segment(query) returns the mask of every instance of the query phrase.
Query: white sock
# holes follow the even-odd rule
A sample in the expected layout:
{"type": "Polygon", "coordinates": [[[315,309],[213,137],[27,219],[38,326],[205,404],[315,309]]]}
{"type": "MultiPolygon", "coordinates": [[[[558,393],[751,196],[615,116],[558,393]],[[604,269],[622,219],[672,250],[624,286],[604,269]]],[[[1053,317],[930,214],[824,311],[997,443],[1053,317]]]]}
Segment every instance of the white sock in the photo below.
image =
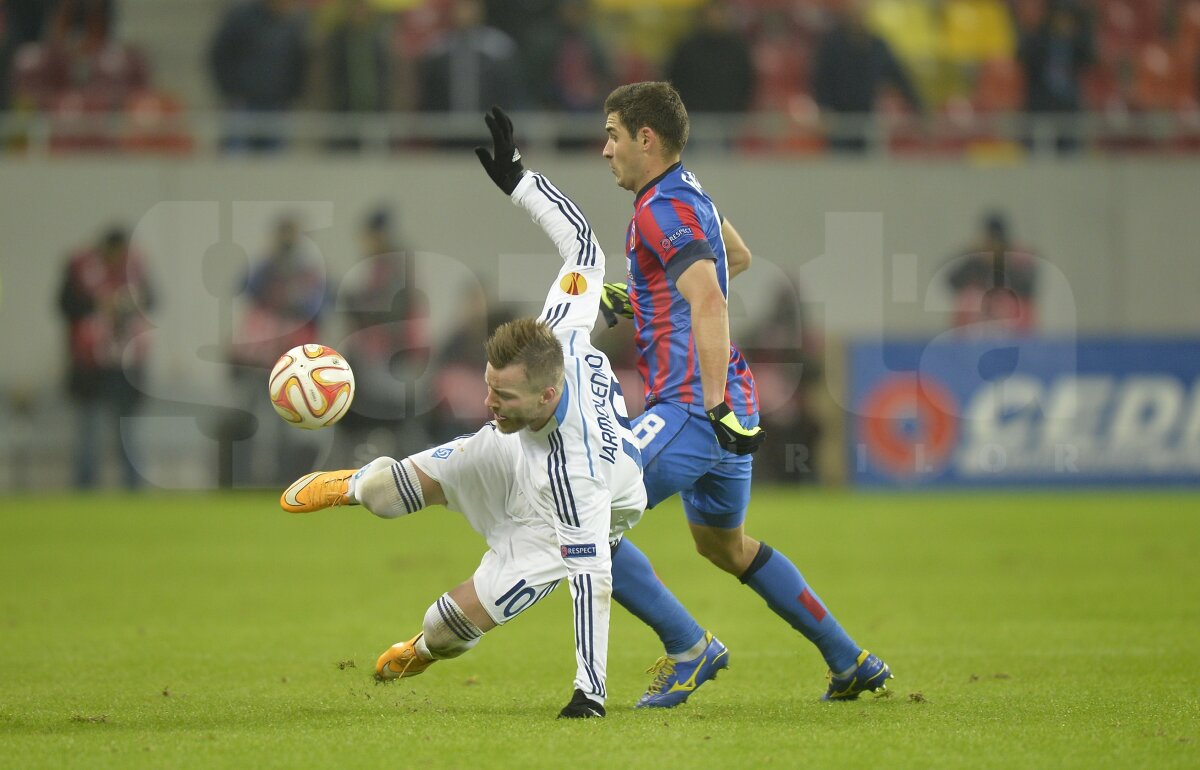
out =
{"type": "Polygon", "coordinates": [[[669,654],[670,658],[677,662],[688,662],[694,660],[699,657],[708,646],[708,640],[706,635],[701,637],[698,642],[686,651],[679,653],[669,654]]]}
{"type": "Polygon", "coordinates": [[[370,462],[353,476],[349,487],[352,497],[374,514],[383,518],[394,518],[415,512],[424,508],[425,504],[415,466],[407,457],[399,462],[387,457],[381,457],[370,462]]]}

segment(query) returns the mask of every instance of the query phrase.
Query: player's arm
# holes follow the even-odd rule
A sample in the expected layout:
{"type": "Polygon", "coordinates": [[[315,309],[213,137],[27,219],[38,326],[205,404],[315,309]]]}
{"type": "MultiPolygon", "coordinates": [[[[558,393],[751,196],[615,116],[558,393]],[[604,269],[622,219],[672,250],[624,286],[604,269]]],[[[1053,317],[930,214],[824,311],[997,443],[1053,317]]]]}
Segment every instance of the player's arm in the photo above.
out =
{"type": "Polygon", "coordinates": [[[751,263],[751,253],[747,245],[728,219],[723,219],[721,228],[727,259],[728,279],[732,279],[749,268],[751,263]]]}
{"type": "Polygon", "coordinates": [[[512,196],[514,203],[523,207],[553,242],[563,262],[548,290],[541,318],[557,330],[578,329],[590,333],[595,323],[603,289],[605,256],[587,220],[572,200],[561,192],[544,175],[529,171],[519,183],[512,196]]]}
{"type": "Polygon", "coordinates": [[[515,145],[512,122],[501,108],[494,107],[485,119],[492,138],[492,150],[478,146],[475,151],[489,177],[517,205],[523,207],[554,243],[563,263],[550,288],[541,318],[557,330],[582,329],[589,332],[594,325],[602,291],[605,257],[587,220],[574,202],[554,186],[545,176],[524,169],[519,151],[515,145]]]}
{"type": "Polygon", "coordinates": [[[690,306],[691,322],[700,367],[705,409],[710,410],[724,401],[730,352],[730,344],[727,303],[718,281],[715,262],[710,259],[700,259],[686,268],[676,281],[676,287],[690,306]]]}
{"type": "Polygon", "coordinates": [[[715,262],[711,259],[698,259],[688,266],[676,279],[676,288],[689,304],[693,336],[699,362],[705,408],[719,443],[727,450],[739,454],[749,454],[757,450],[766,436],[758,426],[748,429],[742,426],[724,399],[730,355],[730,344],[727,303],[718,281],[715,262]]]}

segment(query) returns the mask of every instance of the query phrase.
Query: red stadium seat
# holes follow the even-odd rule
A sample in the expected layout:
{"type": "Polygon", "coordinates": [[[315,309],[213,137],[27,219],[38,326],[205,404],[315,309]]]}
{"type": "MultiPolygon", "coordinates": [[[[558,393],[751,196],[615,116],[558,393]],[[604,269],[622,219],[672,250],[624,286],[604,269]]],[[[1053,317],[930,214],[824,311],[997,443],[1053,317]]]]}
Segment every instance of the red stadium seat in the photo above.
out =
{"type": "Polygon", "coordinates": [[[107,122],[112,117],[111,106],[105,97],[93,95],[79,89],[70,89],[57,96],[50,110],[51,128],[49,147],[51,151],[63,153],[109,151],[117,147],[117,142],[111,127],[107,122]]]}
{"type": "Polygon", "coordinates": [[[150,89],[130,93],[125,105],[125,110],[128,126],[122,145],[127,151],[170,154],[186,154],[192,151],[195,143],[181,122],[183,112],[181,103],[170,94],[150,89]]]}
{"type": "Polygon", "coordinates": [[[974,109],[986,113],[1002,113],[1020,111],[1023,107],[1025,100],[1025,89],[1024,74],[1019,64],[1013,59],[992,59],[982,63],[978,72],[973,103],[974,109]]]}
{"type": "Polygon", "coordinates": [[[1189,95],[1185,92],[1190,79],[1185,77],[1178,55],[1171,49],[1159,43],[1153,43],[1142,46],[1133,62],[1133,77],[1130,100],[1133,107],[1143,110],[1175,110],[1185,106],[1189,95]]]}

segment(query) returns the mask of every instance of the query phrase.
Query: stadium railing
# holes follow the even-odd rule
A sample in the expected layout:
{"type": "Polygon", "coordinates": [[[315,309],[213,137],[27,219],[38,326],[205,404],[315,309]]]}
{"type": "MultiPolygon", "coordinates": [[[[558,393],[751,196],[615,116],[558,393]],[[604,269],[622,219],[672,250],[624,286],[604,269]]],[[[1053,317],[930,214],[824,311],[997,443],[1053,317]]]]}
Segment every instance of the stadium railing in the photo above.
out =
{"type": "MultiPolygon", "coordinates": [[[[875,156],[995,154],[999,156],[1050,155],[1067,150],[1097,152],[1200,152],[1200,112],[1125,112],[1054,115],[952,111],[934,115],[830,115],[814,111],[810,114],[756,113],[734,116],[694,115],[689,146],[715,152],[784,155],[819,155],[835,150],[875,156]]],[[[81,152],[213,155],[249,144],[254,148],[316,153],[347,151],[377,155],[401,152],[464,148],[481,140],[477,113],[438,114],[398,113],[355,116],[314,112],[270,114],[136,110],[121,112],[93,112],[82,107],[55,113],[9,113],[0,115],[0,139],[6,153],[40,156],[81,152]]],[[[518,115],[522,143],[530,150],[597,151],[603,142],[602,125],[597,116],[531,112],[518,115]]]]}

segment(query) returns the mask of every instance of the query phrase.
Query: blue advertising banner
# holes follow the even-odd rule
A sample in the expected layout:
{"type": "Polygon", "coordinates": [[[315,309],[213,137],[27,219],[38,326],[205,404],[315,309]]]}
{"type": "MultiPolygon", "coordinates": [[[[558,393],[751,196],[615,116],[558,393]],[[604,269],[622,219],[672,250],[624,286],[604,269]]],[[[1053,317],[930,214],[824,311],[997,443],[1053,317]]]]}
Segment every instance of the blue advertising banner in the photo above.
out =
{"type": "Polygon", "coordinates": [[[939,339],[932,342],[855,342],[849,351],[851,477],[856,485],[894,487],[1024,485],[1200,484],[1200,340],[1118,338],[1086,339],[939,339]]]}

